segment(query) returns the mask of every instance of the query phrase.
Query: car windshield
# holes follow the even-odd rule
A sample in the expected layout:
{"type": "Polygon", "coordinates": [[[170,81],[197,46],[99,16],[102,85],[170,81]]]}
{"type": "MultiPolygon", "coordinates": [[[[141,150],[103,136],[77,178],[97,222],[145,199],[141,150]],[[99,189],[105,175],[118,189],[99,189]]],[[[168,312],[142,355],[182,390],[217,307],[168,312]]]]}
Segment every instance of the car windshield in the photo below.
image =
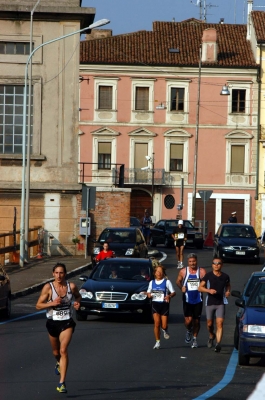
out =
{"type": "Polygon", "coordinates": [[[250,226],[246,227],[238,227],[235,226],[231,227],[223,227],[221,234],[222,237],[233,238],[256,238],[256,235],[254,230],[253,227],[250,226]]]}
{"type": "Polygon", "coordinates": [[[257,284],[253,290],[253,291],[249,299],[248,306],[256,306],[265,307],[265,279],[263,282],[257,283],[257,284]]]}
{"type": "Polygon", "coordinates": [[[100,236],[99,238],[99,242],[102,243],[106,241],[110,243],[135,243],[136,241],[136,235],[135,231],[127,230],[129,231],[124,230],[120,231],[121,230],[104,230],[100,236]]]}
{"type": "Polygon", "coordinates": [[[111,262],[103,262],[105,261],[100,262],[97,268],[91,277],[92,279],[103,280],[111,280],[115,279],[122,280],[134,280],[149,281],[152,277],[152,273],[149,265],[146,263],[137,262],[137,264],[131,264],[127,262],[121,262],[120,260],[116,260],[111,262]]]}
{"type": "Polygon", "coordinates": [[[259,279],[259,276],[253,276],[249,283],[248,284],[245,292],[245,296],[250,296],[251,293],[256,283],[259,279]]]}

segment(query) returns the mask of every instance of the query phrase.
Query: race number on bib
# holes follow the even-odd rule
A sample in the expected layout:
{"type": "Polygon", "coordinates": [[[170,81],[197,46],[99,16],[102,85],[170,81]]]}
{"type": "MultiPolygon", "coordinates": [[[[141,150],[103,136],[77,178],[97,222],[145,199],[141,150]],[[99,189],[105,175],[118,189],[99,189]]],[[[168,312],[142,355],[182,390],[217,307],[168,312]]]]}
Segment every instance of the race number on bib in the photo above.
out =
{"type": "Polygon", "coordinates": [[[184,233],[178,233],[178,239],[184,239],[184,233]]]}
{"type": "Polygon", "coordinates": [[[152,297],[153,301],[159,302],[163,302],[164,300],[164,292],[162,291],[153,291],[152,293],[152,297]]]}
{"type": "Polygon", "coordinates": [[[188,281],[187,284],[188,291],[191,291],[198,290],[199,285],[199,281],[188,281]]]}
{"type": "Polygon", "coordinates": [[[61,321],[70,319],[70,309],[65,309],[67,310],[53,310],[53,320],[61,321]]]}

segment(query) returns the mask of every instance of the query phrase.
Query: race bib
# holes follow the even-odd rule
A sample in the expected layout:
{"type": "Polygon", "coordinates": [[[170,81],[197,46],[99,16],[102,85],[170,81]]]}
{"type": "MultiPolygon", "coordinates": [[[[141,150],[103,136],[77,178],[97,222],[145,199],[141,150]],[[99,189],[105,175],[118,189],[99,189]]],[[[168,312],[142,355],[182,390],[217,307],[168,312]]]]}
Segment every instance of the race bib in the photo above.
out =
{"type": "Polygon", "coordinates": [[[178,239],[184,239],[184,233],[179,233],[178,235],[178,239]]]}
{"type": "Polygon", "coordinates": [[[164,292],[162,291],[152,291],[152,297],[153,301],[159,302],[163,302],[164,300],[164,292]]]}
{"type": "Polygon", "coordinates": [[[193,291],[198,290],[199,286],[199,281],[188,281],[187,284],[188,291],[193,291]]]}
{"type": "Polygon", "coordinates": [[[150,228],[150,225],[149,224],[145,224],[146,229],[147,228],[150,228]]]}
{"type": "Polygon", "coordinates": [[[70,309],[67,309],[63,310],[53,310],[53,320],[61,321],[70,319],[70,309]]]}

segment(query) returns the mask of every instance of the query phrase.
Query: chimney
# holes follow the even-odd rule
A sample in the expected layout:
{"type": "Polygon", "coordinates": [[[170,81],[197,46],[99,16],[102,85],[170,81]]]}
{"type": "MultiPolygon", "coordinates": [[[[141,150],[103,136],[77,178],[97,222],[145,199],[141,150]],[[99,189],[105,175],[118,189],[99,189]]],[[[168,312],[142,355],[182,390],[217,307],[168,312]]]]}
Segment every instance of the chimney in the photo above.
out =
{"type": "Polygon", "coordinates": [[[224,24],[224,18],[220,18],[219,24],[224,24]]]}
{"type": "Polygon", "coordinates": [[[209,28],[203,31],[202,42],[202,62],[208,62],[212,63],[217,62],[218,47],[217,42],[217,33],[216,29],[212,28],[209,28]]]}
{"type": "Polygon", "coordinates": [[[253,7],[253,0],[248,0],[248,7],[247,24],[247,40],[250,40],[251,38],[251,14],[253,7]]]}

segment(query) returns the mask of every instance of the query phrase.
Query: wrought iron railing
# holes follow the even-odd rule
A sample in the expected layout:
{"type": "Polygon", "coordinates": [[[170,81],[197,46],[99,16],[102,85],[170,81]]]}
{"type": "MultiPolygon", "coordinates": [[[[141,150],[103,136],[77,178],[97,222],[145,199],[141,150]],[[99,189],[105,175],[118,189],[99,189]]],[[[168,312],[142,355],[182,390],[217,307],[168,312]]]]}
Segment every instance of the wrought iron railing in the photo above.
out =
{"type": "Polygon", "coordinates": [[[154,169],[154,171],[150,169],[148,170],[143,170],[140,168],[125,168],[124,171],[124,184],[137,184],[152,185],[152,178],[153,180],[154,185],[169,185],[171,182],[171,177],[169,172],[165,172],[165,170],[163,169],[154,169]],[[154,179],[153,176],[153,172],[154,174],[154,179]]]}

